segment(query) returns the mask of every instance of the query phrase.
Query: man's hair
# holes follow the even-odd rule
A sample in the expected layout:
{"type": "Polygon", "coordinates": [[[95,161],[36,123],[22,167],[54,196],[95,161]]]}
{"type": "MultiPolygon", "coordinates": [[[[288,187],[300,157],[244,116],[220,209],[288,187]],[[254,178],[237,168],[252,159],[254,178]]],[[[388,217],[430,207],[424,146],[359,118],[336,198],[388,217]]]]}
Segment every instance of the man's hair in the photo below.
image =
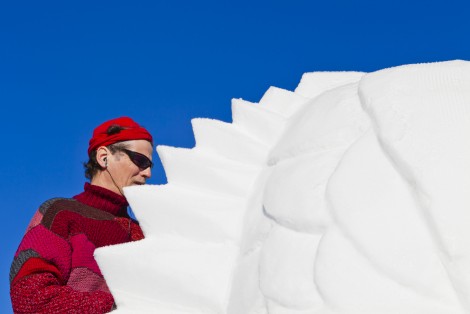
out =
{"type": "MultiPolygon", "coordinates": [[[[96,157],[97,152],[98,151],[94,150],[90,152],[88,162],[84,163],[85,173],[85,177],[91,181],[94,176],[100,170],[105,169],[98,164],[96,157]]],[[[128,145],[122,142],[119,142],[106,146],[111,152],[113,154],[124,149],[128,149],[128,145]]],[[[118,125],[111,125],[107,130],[107,135],[112,135],[120,132],[124,128],[118,125]]]]}

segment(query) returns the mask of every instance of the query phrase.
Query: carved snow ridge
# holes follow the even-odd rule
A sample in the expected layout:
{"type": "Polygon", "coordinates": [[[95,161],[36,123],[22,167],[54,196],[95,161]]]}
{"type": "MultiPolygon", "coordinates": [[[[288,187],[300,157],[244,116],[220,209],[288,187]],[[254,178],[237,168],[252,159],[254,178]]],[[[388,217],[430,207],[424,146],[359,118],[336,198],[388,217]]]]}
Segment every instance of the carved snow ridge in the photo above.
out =
{"type": "Polygon", "coordinates": [[[146,235],[145,240],[97,250],[96,257],[117,304],[117,313],[323,314],[336,313],[470,313],[470,227],[470,175],[470,140],[470,65],[465,60],[397,67],[368,74],[357,72],[317,72],[305,74],[295,92],[271,87],[257,104],[239,99],[232,100],[233,124],[207,119],[192,120],[197,145],[191,149],[158,146],[157,150],[166,172],[168,185],[125,188],[125,193],[146,235]]]}

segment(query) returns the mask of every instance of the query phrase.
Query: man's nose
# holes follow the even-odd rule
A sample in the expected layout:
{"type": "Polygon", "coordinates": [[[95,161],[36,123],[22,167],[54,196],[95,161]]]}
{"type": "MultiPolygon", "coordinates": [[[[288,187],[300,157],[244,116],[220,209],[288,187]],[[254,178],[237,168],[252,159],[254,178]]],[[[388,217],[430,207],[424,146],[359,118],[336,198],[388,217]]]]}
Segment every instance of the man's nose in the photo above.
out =
{"type": "Polygon", "coordinates": [[[151,168],[149,167],[141,171],[141,175],[145,177],[146,178],[150,178],[151,176],[151,168]]]}

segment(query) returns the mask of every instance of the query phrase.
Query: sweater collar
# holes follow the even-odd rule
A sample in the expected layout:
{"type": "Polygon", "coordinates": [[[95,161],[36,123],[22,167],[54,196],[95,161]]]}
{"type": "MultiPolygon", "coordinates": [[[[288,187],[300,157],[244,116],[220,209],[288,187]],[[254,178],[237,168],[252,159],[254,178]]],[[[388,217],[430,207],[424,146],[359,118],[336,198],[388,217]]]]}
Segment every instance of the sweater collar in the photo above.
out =
{"type": "Polygon", "coordinates": [[[89,206],[105,211],[117,216],[127,216],[127,209],[128,203],[125,197],[107,189],[99,186],[90,184],[91,183],[86,182],[84,186],[84,192],[81,193],[73,197],[73,198],[82,203],[89,206]]]}

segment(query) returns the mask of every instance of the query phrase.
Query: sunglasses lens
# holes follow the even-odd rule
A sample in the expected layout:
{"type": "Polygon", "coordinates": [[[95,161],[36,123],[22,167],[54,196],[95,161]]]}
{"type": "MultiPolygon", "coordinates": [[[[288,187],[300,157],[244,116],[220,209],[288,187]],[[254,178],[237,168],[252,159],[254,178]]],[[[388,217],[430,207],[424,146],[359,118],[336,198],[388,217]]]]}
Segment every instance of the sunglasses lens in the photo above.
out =
{"type": "Polygon", "coordinates": [[[151,163],[148,158],[144,156],[139,154],[135,154],[132,159],[132,160],[139,168],[144,169],[145,169],[151,166],[151,163]]]}
{"type": "Polygon", "coordinates": [[[143,170],[153,166],[153,164],[150,160],[149,158],[142,154],[128,150],[124,150],[127,154],[133,163],[138,167],[143,170]]]}

